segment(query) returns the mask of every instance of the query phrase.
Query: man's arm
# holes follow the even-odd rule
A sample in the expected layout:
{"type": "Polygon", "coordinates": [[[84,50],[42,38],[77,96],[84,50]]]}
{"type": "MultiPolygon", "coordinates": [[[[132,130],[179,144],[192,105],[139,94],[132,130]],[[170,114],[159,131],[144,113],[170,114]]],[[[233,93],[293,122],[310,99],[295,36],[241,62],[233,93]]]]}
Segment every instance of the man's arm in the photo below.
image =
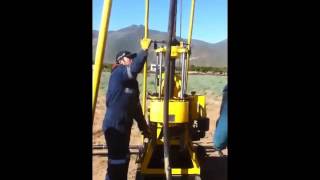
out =
{"type": "Polygon", "coordinates": [[[141,50],[133,60],[133,63],[131,65],[124,67],[126,69],[123,72],[122,76],[124,80],[134,79],[138,76],[137,75],[142,69],[147,58],[148,52],[144,50],[141,50]]]}
{"type": "Polygon", "coordinates": [[[150,137],[151,133],[151,132],[147,124],[143,114],[140,102],[138,102],[137,106],[137,110],[134,115],[134,119],[135,119],[138,125],[139,130],[142,131],[143,135],[148,136],[146,137],[150,137]]]}

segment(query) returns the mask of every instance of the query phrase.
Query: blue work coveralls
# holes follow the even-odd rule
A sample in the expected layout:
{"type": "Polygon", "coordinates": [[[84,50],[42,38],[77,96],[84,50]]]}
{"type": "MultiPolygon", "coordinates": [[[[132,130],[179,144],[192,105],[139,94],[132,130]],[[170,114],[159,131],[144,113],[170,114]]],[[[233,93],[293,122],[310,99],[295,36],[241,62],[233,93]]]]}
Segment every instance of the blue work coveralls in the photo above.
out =
{"type": "Polygon", "coordinates": [[[107,109],[103,123],[103,129],[108,149],[108,167],[106,177],[106,179],[115,180],[127,180],[128,165],[130,160],[129,150],[130,134],[134,118],[137,122],[138,126],[141,131],[144,131],[147,126],[145,119],[143,115],[139,98],[139,89],[138,82],[136,79],[137,75],[142,69],[147,57],[147,51],[141,50],[133,60],[132,64],[127,66],[119,64],[112,68],[106,99],[106,103],[107,109]]]}
{"type": "Polygon", "coordinates": [[[226,148],[227,147],[228,127],[228,101],[227,84],[224,88],[223,92],[222,105],[221,103],[220,115],[218,119],[216,124],[216,128],[213,139],[214,148],[220,151],[226,148]]]}

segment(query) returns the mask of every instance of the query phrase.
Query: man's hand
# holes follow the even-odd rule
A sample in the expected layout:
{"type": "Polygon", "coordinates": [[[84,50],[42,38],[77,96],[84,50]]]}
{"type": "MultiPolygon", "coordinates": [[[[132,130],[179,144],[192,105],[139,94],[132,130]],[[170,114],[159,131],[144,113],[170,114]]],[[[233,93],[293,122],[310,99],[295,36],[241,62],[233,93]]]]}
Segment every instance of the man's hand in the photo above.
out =
{"type": "Polygon", "coordinates": [[[140,42],[141,48],[144,50],[148,50],[149,46],[150,48],[151,43],[151,39],[147,38],[143,38],[140,42]]]}
{"type": "Polygon", "coordinates": [[[147,127],[142,131],[142,135],[145,137],[150,139],[152,135],[152,133],[149,127],[147,127]]]}

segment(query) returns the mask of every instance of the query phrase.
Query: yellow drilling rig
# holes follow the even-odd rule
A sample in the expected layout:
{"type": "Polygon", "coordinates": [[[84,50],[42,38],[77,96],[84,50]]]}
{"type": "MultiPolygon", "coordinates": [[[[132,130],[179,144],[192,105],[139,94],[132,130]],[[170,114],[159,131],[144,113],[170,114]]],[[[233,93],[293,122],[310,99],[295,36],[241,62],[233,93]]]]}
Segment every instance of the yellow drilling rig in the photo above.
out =
{"type": "MultiPolygon", "coordinates": [[[[177,0],[170,0],[170,5],[168,27],[168,36],[166,40],[158,41],[152,39],[156,55],[156,70],[155,77],[156,91],[147,93],[147,68],[146,64],[144,65],[143,76],[143,100],[142,104],[143,108],[143,113],[154,136],[146,142],[144,140],[139,151],[137,160],[138,166],[137,175],[137,179],[154,179],[158,177],[168,179],[201,179],[200,175],[201,170],[196,148],[193,144],[193,141],[197,141],[204,137],[209,128],[209,120],[206,115],[206,99],[204,95],[199,95],[195,92],[187,93],[189,64],[191,53],[191,44],[195,4],[195,0],[191,0],[191,6],[189,22],[189,29],[187,43],[182,40],[178,41],[176,37],[176,26],[177,0]],[[146,101],[149,101],[149,106],[146,108],[146,101]]],[[[93,76],[93,117],[94,114],[102,67],[112,1],[110,0],[105,0],[104,5],[102,19],[97,47],[93,76]]],[[[149,38],[148,30],[149,8],[149,0],[145,0],[145,28],[144,37],[141,41],[142,46],[149,38]]]]}

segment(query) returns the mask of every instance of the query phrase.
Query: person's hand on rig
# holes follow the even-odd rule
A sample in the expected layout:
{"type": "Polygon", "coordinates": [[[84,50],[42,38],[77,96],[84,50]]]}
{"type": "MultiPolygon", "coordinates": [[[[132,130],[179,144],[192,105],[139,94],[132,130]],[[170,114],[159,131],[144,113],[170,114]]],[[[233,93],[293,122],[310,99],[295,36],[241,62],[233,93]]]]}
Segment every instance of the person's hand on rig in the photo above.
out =
{"type": "Polygon", "coordinates": [[[151,139],[152,135],[152,133],[149,127],[147,126],[142,132],[142,134],[144,137],[145,138],[151,139]]]}
{"type": "Polygon", "coordinates": [[[143,38],[142,40],[141,38],[140,44],[142,49],[146,51],[148,51],[149,48],[151,44],[151,39],[149,38],[143,38]]]}

